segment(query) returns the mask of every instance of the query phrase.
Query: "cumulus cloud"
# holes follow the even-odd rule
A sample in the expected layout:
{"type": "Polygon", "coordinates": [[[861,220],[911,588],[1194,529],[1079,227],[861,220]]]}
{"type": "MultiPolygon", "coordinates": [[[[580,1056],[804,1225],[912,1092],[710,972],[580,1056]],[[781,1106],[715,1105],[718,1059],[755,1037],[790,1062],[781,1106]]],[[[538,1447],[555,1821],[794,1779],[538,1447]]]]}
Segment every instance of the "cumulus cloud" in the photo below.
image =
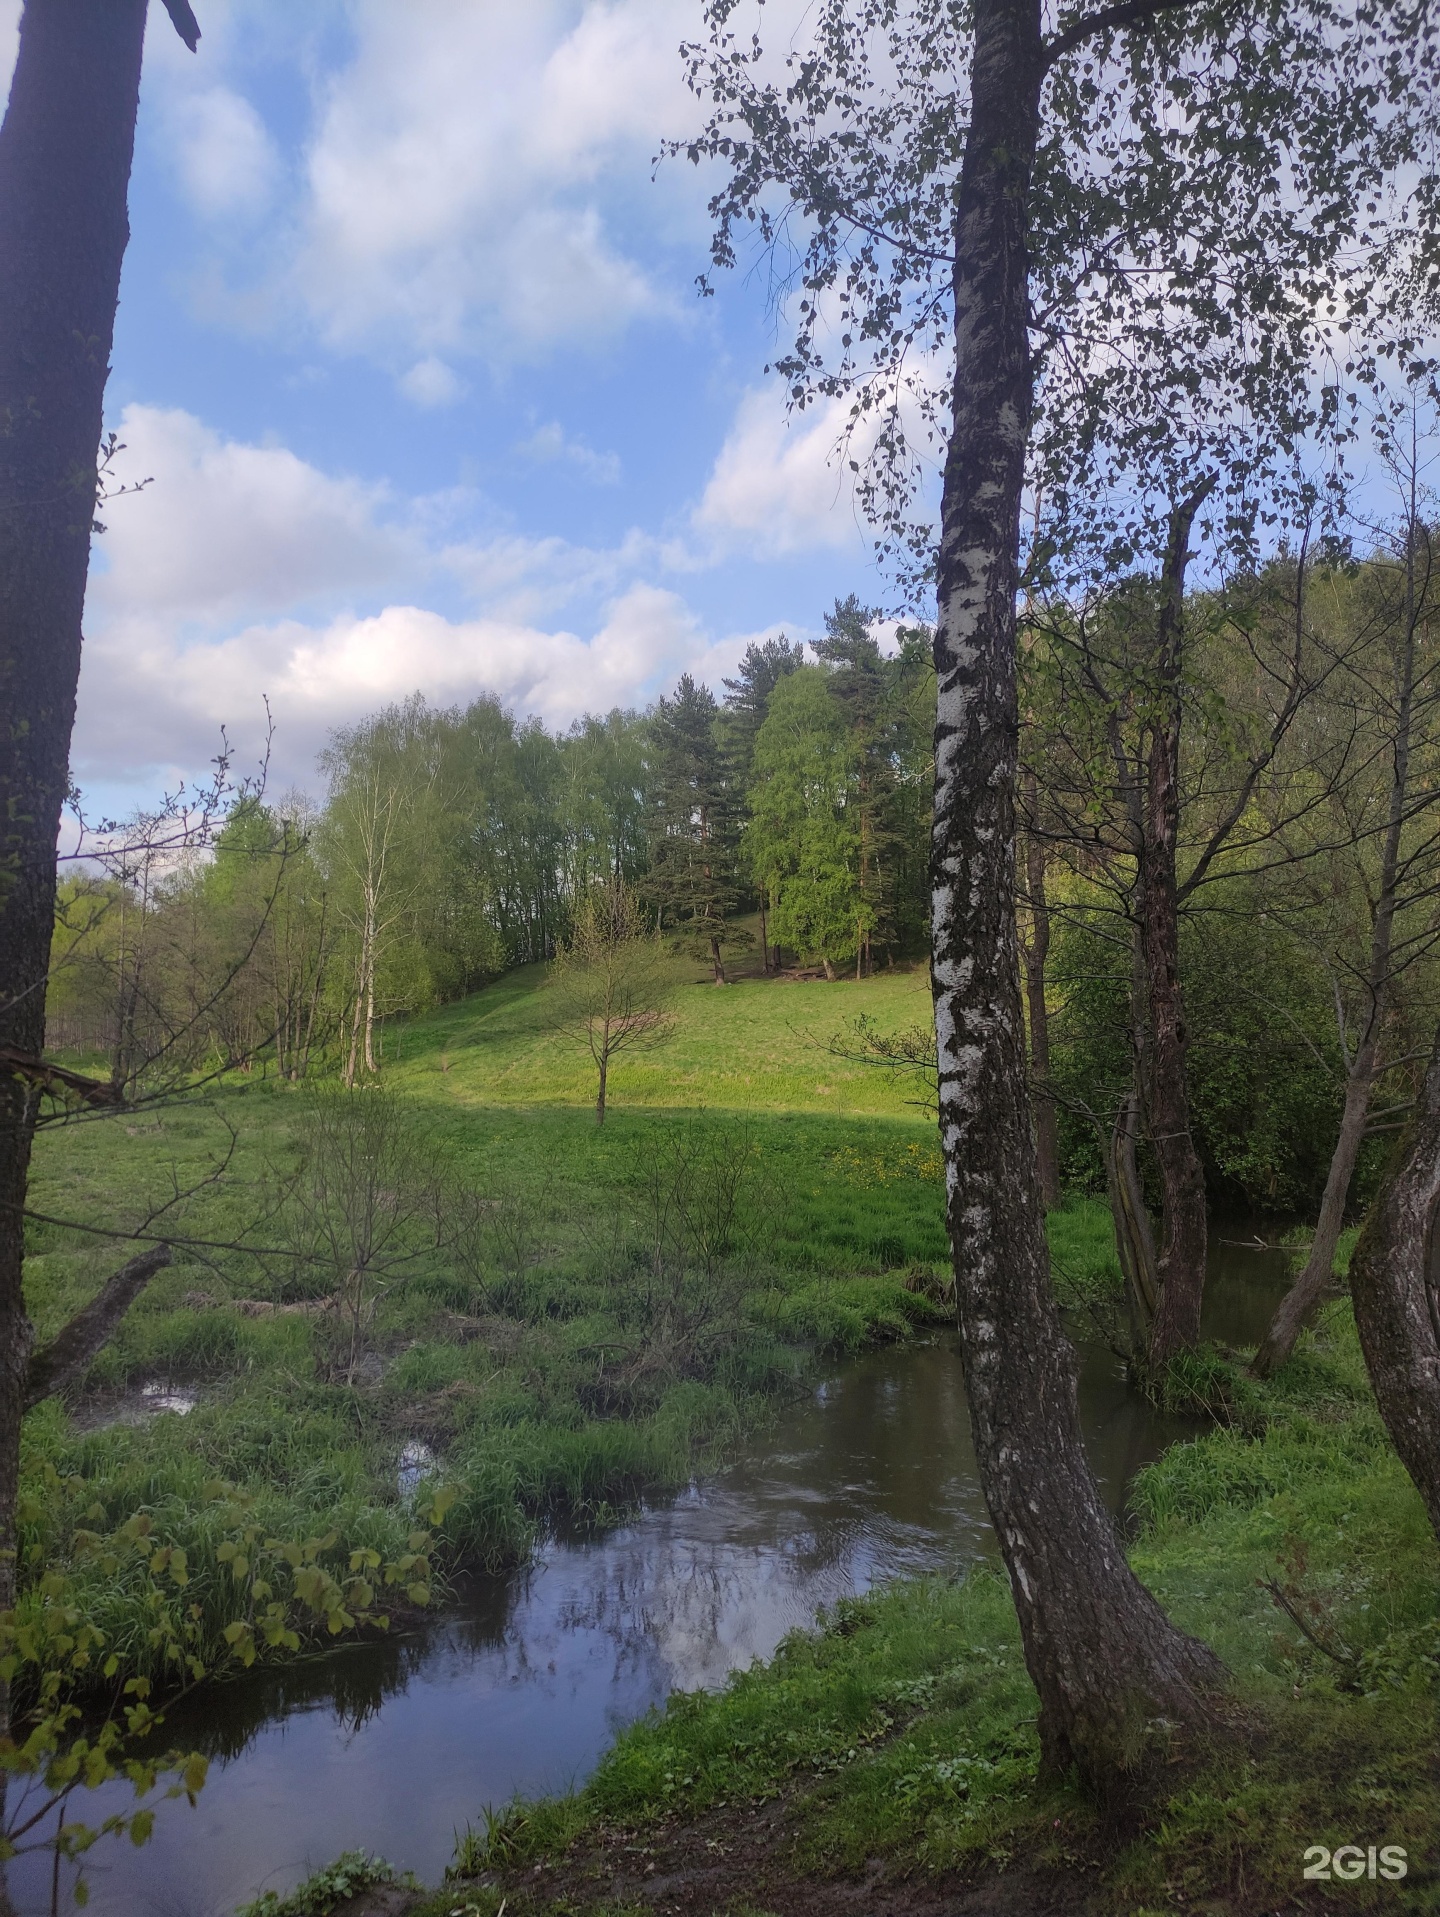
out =
{"type": "Polygon", "coordinates": [[[308,154],[296,285],[323,333],[337,346],[445,353],[489,348],[508,355],[611,334],[666,299],[614,230],[615,201],[649,188],[648,162],[660,130],[689,116],[676,47],[691,22],[686,0],[592,0],[577,11],[574,0],[408,0],[363,0],[355,11],[355,57],[325,85],[308,154]]]}
{"type": "Polygon", "coordinates": [[[91,585],[91,607],[112,618],[127,618],[142,610],[150,619],[209,620],[285,608],[329,594],[359,592],[396,576],[420,557],[412,537],[381,519],[385,489],[324,474],[284,447],[228,441],[185,411],[130,405],[117,426],[124,447],[118,476],[126,483],[149,480],[143,492],[107,507],[107,533],[98,550],[101,568],[91,585]]]}
{"type": "Polygon", "coordinates": [[[120,420],[128,480],[154,474],[154,485],[110,508],[101,566],[91,584],[74,762],[81,784],[155,783],[156,768],[192,772],[213,754],[223,724],[246,764],[260,748],[267,697],[276,725],[274,773],[280,784],[308,781],[328,731],[418,689],[436,703],[465,701],[485,691],[559,726],[588,711],[646,702],[688,669],[717,684],[737,664],[749,634],[712,641],[678,593],[635,574],[664,563],[655,544],[637,536],[607,552],[511,535],[466,542],[442,539],[447,501],[428,513],[400,506],[382,490],[322,473],[286,449],[228,441],[185,412],[131,406],[120,420]],[[540,616],[579,596],[598,605],[582,622],[540,616]],[[458,589],[475,610],[445,613],[417,601],[458,589]]]}
{"type": "Polygon", "coordinates": [[[428,355],[410,368],[398,382],[402,393],[415,404],[426,409],[444,408],[457,402],[466,390],[464,384],[446,362],[433,355],[428,355]]]}
{"type": "Polygon", "coordinates": [[[815,548],[855,547],[864,537],[856,518],[851,475],[842,443],[849,405],[841,399],[824,402],[800,415],[786,415],[781,394],[772,386],[745,394],[694,515],[695,529],[728,549],[740,544],[755,557],[780,557],[815,548]]]}
{"type": "Polygon", "coordinates": [[[280,785],[313,780],[314,761],[330,730],[419,690],[434,704],[460,703],[491,692],[517,711],[561,727],[584,712],[646,702],[688,669],[716,683],[738,663],[746,639],[709,644],[689,609],[675,593],[638,582],[612,602],[590,636],[485,616],[457,620],[412,604],[392,604],[369,616],[342,615],[317,625],[291,619],[251,625],[221,637],[185,640],[162,623],[133,619],[120,628],[103,628],[86,649],[75,760],[82,781],[143,779],[156,766],[193,769],[213,753],[222,725],[238,747],[242,768],[259,749],[266,700],[276,725],[274,772],[280,785]]]}

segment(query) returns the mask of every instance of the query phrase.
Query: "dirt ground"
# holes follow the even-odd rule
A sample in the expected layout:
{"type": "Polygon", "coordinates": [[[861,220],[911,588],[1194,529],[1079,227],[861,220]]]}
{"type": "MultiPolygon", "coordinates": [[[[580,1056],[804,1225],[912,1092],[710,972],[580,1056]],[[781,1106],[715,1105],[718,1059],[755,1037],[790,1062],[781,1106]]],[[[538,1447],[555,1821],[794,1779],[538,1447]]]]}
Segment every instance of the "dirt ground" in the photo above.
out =
{"type": "MultiPolygon", "coordinates": [[[[732,1807],[695,1821],[648,1827],[642,1838],[626,1831],[605,1831],[555,1862],[487,1873],[477,1883],[506,1897],[507,1917],[543,1917],[544,1912],[634,1909],[660,1917],[715,1917],[742,1908],[752,1917],[930,1917],[1094,1917],[1085,1869],[1043,1874],[1017,1868],[969,1882],[907,1873],[901,1861],[876,1862],[860,1877],[834,1878],[806,1874],[795,1856],[796,1839],[783,1801],[759,1807],[732,1807]]],[[[407,1906],[377,1899],[359,1904],[347,1917],[399,1917],[407,1906]]],[[[466,1885],[455,1884],[449,1907],[464,1909],[466,1885]]]]}

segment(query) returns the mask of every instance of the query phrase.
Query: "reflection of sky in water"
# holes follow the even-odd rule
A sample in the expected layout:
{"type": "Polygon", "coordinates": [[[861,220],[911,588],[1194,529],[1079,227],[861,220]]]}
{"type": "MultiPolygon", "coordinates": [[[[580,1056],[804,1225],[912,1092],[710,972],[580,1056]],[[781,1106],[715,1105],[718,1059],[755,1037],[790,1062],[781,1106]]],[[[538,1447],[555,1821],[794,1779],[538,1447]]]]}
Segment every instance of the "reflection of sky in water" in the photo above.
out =
{"type": "MultiPolygon", "coordinates": [[[[948,1340],[923,1349],[889,1350],[857,1360],[779,1418],[726,1473],[593,1542],[552,1540],[526,1573],[476,1584],[466,1604],[423,1637],[350,1648],[283,1674],[258,1674],[211,1692],[169,1720],[175,1741],[210,1749],[217,1761],[196,1809],[166,1804],[148,1847],[97,1846],[90,1873],[94,1917],[219,1917],[262,1887],[284,1888],[347,1848],[366,1847],[434,1882],[448,1861],[456,1833],[486,1804],[567,1787],[584,1776],[618,1729],[678,1689],[717,1686],[841,1596],[900,1575],[960,1568],[991,1548],[954,1345],[948,1340]]],[[[1183,1428],[1159,1422],[1126,1391],[1108,1352],[1087,1352],[1080,1397],[1092,1462],[1114,1503],[1134,1470],[1183,1428]]],[[[48,1870],[24,1862],[10,1867],[22,1917],[48,1910],[48,1870]]],[[[93,1801],[76,1816],[103,1814],[93,1801]]]]}

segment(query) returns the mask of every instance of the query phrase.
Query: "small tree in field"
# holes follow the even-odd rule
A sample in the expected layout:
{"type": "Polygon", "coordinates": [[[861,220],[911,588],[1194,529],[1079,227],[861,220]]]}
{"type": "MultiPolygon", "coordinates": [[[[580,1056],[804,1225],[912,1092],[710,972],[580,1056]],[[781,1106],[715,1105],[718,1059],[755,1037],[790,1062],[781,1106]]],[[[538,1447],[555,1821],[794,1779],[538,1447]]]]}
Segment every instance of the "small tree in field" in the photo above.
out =
{"type": "Polygon", "coordinates": [[[669,1035],[673,1022],[667,1008],[669,996],[665,955],[632,890],[621,879],[590,891],[577,906],[571,938],[558,951],[551,976],[563,1027],[584,1036],[598,1073],[596,1123],[603,1124],[606,1112],[608,1076],[612,1060],[620,1051],[649,1049],[669,1035]]]}

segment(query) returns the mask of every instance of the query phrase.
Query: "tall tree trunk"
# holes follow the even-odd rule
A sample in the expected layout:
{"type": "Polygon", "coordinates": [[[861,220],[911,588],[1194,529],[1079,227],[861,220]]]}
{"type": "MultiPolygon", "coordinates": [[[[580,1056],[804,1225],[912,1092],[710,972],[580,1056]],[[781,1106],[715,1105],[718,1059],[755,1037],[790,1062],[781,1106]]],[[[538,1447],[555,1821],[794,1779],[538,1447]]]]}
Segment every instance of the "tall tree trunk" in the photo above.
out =
{"type": "MultiPolygon", "coordinates": [[[[1058,1206],[1061,1198],[1059,1170],[1058,1129],[1055,1105],[1048,1088],[1051,1070],[1046,980],[1050,933],[1044,848],[1036,833],[1026,833],[1026,896],[1031,932],[1025,948],[1025,971],[1032,1082],[1032,1105],[1036,1136],[1037,1165],[1043,1199],[1048,1209],[1058,1206]]],[[[1028,803],[1033,816],[1036,802],[1033,775],[1028,803]]]]}
{"type": "Polygon", "coordinates": [[[358,979],[351,1024],[347,1058],[344,1073],[344,1083],[347,1089],[353,1089],[358,1069],[363,1008],[363,986],[358,979]]]}
{"type": "Polygon", "coordinates": [[[362,989],[364,1004],[363,1033],[363,1057],[366,1070],[373,1074],[376,1070],[373,1045],[376,924],[376,906],[373,891],[367,890],[361,955],[362,989]]]}
{"type": "Polygon", "coordinates": [[[1150,1049],[1149,1122],[1164,1193],[1159,1261],[1160,1295],[1151,1340],[1152,1369],[1199,1342],[1207,1247],[1206,1195],[1203,1170],[1191,1131],[1186,1061],[1188,1037],[1179,971],[1179,923],[1176,862],[1179,816],[1179,773],[1184,655],[1184,588],[1194,516],[1214,485],[1207,479],[1173,511],[1162,578],[1156,649],[1158,715],[1151,730],[1140,880],[1140,931],[1147,986],[1150,1049]]]}
{"type": "Polygon", "coordinates": [[[760,898],[760,916],[763,972],[768,977],[772,972],[771,955],[768,940],[768,914],[763,889],[760,898]]]}
{"type": "Polygon", "coordinates": [[[595,1115],[597,1125],[603,1125],[606,1113],[608,1066],[608,1052],[602,1051],[598,1058],[598,1086],[595,1115]]]}
{"type": "Polygon", "coordinates": [[[1131,1325],[1131,1365],[1144,1366],[1158,1303],[1158,1271],[1153,1233],[1137,1165],[1136,1149],[1140,1132],[1140,1101],[1133,1086],[1121,1102],[1107,1146],[1107,1187],[1131,1325]]]}
{"type": "Polygon", "coordinates": [[[1340,1131],[1329,1167],[1315,1234],[1304,1267],[1279,1305],[1249,1368],[1254,1376],[1267,1379],[1286,1361],[1333,1279],[1334,1255],[1342,1229],[1351,1180],[1364,1138],[1374,1073],[1375,1051],[1373,1044],[1360,1048],[1347,1079],[1340,1131]]]}
{"type": "MultiPolygon", "coordinates": [[[[1395,720],[1387,819],[1365,982],[1368,998],[1366,1021],[1348,1063],[1342,1122],[1328,1173],[1314,1240],[1303,1269],[1280,1305],[1250,1367],[1256,1376],[1269,1377],[1284,1363],[1333,1279],[1333,1263],[1355,1167],[1362,1145],[1379,1058],[1379,1045],[1390,982],[1403,832],[1412,797],[1409,787],[1419,614],[1415,570],[1418,525],[1413,500],[1406,537],[1406,585],[1403,634],[1397,666],[1395,720]]],[[[1340,1042],[1345,1047],[1342,1012],[1340,1042]]]]}
{"type": "Polygon", "coordinates": [[[1439,1030],[1412,1120],[1373,1202],[1351,1262],[1350,1283],[1360,1341],[1381,1415],[1397,1452],[1423,1498],[1433,1529],[1440,1538],[1440,1034],[1439,1030]]]}
{"type": "Polygon", "coordinates": [[[713,971],[713,983],[718,986],[724,986],[727,982],[719,935],[711,935],[710,943],[713,971]]]}
{"type": "MultiPolygon", "coordinates": [[[[43,1051],[46,981],[55,908],[56,842],[69,768],[104,396],[128,223],[126,202],[138,97],[146,0],[31,0],[22,16],[18,57],[0,139],[0,578],[0,984],[0,1043],[32,1056],[43,1051]]],[[[20,1431],[34,1333],[22,1294],[23,1212],[36,1111],[34,1093],[20,1077],[0,1074],[0,1612],[13,1607],[20,1431]]],[[[8,1729],[8,1692],[0,1681],[0,1736],[8,1729]]]]}
{"type": "Polygon", "coordinates": [[[1016,616],[1020,507],[1032,404],[1026,215],[1038,130],[1043,62],[1039,0],[977,0],[971,113],[956,210],[954,416],[945,469],[938,571],[936,785],[932,851],[933,959],[941,1128],[961,1346],[978,1468],[1017,1606],[1028,1670],[1038,1692],[1042,1757],[1051,1772],[1073,1765],[1103,1789],[1139,1758],[1158,1718],[1183,1728],[1209,1721],[1207,1694],[1223,1677],[1213,1653],[1174,1628],[1132,1573],[1085,1456],[1078,1418],[1075,1362],[1053,1298],[1027,1090],[1015,906],[1016,616]]]}

